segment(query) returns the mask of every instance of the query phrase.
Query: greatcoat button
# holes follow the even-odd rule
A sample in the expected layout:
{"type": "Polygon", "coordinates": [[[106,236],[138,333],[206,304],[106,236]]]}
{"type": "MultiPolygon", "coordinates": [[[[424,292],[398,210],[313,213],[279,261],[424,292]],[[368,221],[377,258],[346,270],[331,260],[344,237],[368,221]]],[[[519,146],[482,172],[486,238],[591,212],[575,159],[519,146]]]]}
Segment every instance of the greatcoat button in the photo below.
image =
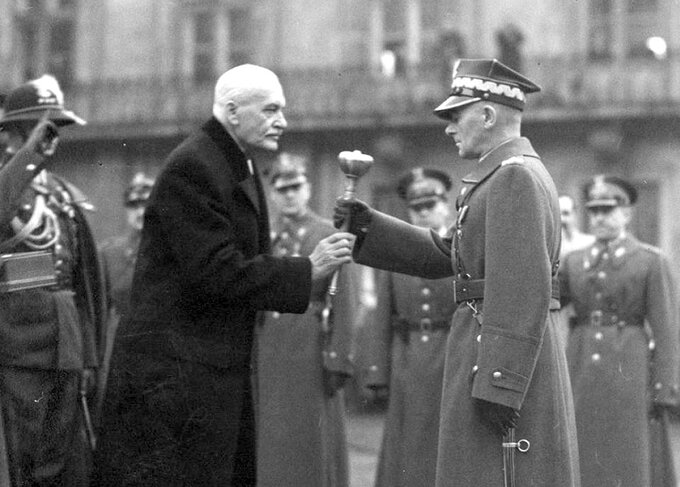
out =
{"type": "Polygon", "coordinates": [[[597,340],[602,340],[603,336],[602,332],[597,332],[594,337],[596,341],[597,340]]]}
{"type": "Polygon", "coordinates": [[[601,355],[598,353],[594,353],[591,357],[592,361],[595,362],[599,362],[601,358],[601,355]]]}
{"type": "Polygon", "coordinates": [[[493,378],[498,379],[502,377],[502,373],[499,371],[494,371],[492,375],[493,375],[493,378]]]}
{"type": "Polygon", "coordinates": [[[476,341],[481,343],[481,334],[479,334],[478,336],[477,334],[476,341]]]}

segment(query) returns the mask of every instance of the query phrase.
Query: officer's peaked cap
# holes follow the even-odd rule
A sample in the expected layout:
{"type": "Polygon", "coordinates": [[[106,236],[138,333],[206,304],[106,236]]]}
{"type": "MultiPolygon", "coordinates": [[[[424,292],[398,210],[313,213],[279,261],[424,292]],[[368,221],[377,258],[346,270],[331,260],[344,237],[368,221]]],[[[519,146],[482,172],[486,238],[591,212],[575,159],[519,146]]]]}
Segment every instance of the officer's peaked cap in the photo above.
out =
{"type": "Polygon", "coordinates": [[[57,79],[50,75],[44,75],[40,78],[29,81],[7,94],[3,105],[4,113],[0,119],[0,126],[8,125],[13,122],[29,120],[38,120],[45,116],[59,126],[72,124],[85,125],[86,121],[71,111],[64,108],[64,96],[57,79]]]}
{"type": "Polygon", "coordinates": [[[540,87],[526,77],[495,59],[459,59],[453,68],[451,91],[449,97],[434,110],[435,115],[448,120],[449,112],[459,109],[467,105],[478,101],[487,100],[522,110],[526,102],[526,94],[540,91],[540,87]]]}
{"type": "Polygon", "coordinates": [[[137,172],[126,189],[124,196],[124,201],[126,206],[131,206],[139,203],[143,203],[147,201],[151,193],[155,180],[147,176],[142,172],[137,172]]]}
{"type": "Polygon", "coordinates": [[[275,189],[301,184],[307,181],[307,173],[306,160],[304,157],[286,152],[282,152],[278,157],[272,168],[271,173],[270,182],[275,189]]]}
{"type": "Polygon", "coordinates": [[[634,204],[637,200],[637,191],[633,185],[620,177],[608,175],[597,175],[585,186],[586,202],[585,206],[588,208],[597,207],[605,207],[626,206],[634,204]]]}
{"type": "Polygon", "coordinates": [[[446,199],[446,193],[451,189],[452,183],[451,178],[445,173],[439,170],[431,168],[418,167],[413,169],[400,178],[397,187],[397,193],[402,199],[406,200],[409,205],[416,204],[429,200],[438,199],[446,199]]]}

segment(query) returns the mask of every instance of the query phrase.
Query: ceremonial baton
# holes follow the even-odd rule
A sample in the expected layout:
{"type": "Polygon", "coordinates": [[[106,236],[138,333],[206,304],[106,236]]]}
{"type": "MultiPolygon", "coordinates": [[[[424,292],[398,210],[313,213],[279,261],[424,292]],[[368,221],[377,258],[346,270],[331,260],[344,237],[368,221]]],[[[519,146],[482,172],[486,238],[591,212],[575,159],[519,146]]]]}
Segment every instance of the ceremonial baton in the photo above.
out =
{"type": "MultiPolygon", "coordinates": [[[[341,199],[347,201],[355,200],[356,185],[359,179],[368,172],[374,161],[372,156],[365,154],[358,150],[352,151],[343,151],[339,153],[338,158],[340,168],[347,179],[347,184],[341,199]]],[[[337,285],[339,269],[334,272],[328,291],[328,295],[332,296],[336,295],[338,290],[337,285]]],[[[347,231],[349,228],[349,217],[344,223],[340,229],[342,231],[347,231]]]]}

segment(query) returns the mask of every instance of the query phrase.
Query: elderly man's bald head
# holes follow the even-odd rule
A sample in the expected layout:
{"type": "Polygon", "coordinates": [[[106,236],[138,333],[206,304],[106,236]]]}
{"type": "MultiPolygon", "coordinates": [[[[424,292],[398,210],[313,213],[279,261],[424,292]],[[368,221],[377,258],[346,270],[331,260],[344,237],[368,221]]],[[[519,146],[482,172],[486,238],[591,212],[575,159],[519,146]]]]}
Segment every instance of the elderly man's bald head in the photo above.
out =
{"type": "Polygon", "coordinates": [[[242,102],[245,97],[256,96],[258,92],[263,92],[275,89],[282,90],[279,80],[276,74],[267,68],[251,64],[243,64],[230,69],[220,76],[215,86],[213,111],[217,118],[221,119],[217,112],[223,111],[228,102],[232,101],[238,103],[242,102]]]}
{"type": "Polygon", "coordinates": [[[213,114],[242,149],[257,148],[273,151],[278,149],[278,141],[287,125],[283,112],[286,102],[282,87],[276,74],[268,69],[250,64],[245,64],[233,68],[224,73],[218,80],[215,87],[215,97],[213,107],[213,114]]]}

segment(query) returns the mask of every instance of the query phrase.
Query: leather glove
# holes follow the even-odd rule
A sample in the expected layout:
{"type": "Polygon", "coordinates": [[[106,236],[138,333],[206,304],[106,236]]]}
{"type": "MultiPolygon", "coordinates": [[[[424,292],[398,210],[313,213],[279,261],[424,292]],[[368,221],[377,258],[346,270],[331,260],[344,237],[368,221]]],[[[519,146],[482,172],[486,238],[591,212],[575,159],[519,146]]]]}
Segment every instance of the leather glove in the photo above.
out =
{"type": "Polygon", "coordinates": [[[324,389],[327,397],[332,397],[340,390],[345,386],[350,376],[344,373],[336,371],[332,371],[325,368],[323,369],[324,389]]]}
{"type": "Polygon", "coordinates": [[[482,420],[487,423],[492,430],[503,436],[508,432],[510,428],[516,427],[518,420],[520,416],[518,411],[513,408],[500,404],[479,399],[475,399],[475,407],[482,420]]]}
{"type": "Polygon", "coordinates": [[[42,156],[49,157],[53,155],[56,150],[58,142],[58,130],[56,125],[44,117],[38,123],[32,130],[27,140],[24,145],[26,148],[42,156]]]}
{"type": "Polygon", "coordinates": [[[369,206],[361,200],[353,199],[345,199],[341,197],[336,200],[336,205],[334,209],[333,222],[335,227],[339,229],[343,227],[349,220],[349,228],[346,229],[348,232],[358,236],[366,232],[371,220],[371,211],[369,206]]]}
{"type": "Polygon", "coordinates": [[[650,417],[654,419],[659,419],[666,414],[672,414],[678,410],[678,405],[673,402],[659,400],[655,400],[651,402],[650,413],[650,417]]]}

